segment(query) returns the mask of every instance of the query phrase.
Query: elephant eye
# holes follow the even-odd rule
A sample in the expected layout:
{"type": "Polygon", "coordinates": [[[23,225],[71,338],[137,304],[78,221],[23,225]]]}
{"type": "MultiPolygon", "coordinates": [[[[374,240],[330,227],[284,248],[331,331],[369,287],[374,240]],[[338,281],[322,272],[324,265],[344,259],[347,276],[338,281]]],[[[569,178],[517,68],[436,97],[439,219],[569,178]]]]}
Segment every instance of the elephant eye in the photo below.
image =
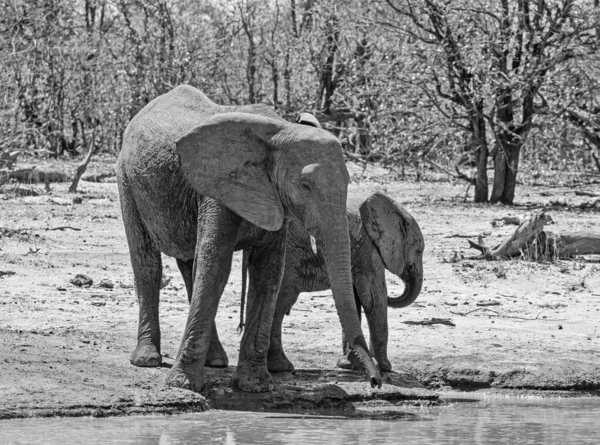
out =
{"type": "Polygon", "coordinates": [[[306,180],[303,180],[301,183],[301,188],[305,191],[309,193],[313,192],[312,191],[312,187],[313,187],[311,182],[306,180]]]}

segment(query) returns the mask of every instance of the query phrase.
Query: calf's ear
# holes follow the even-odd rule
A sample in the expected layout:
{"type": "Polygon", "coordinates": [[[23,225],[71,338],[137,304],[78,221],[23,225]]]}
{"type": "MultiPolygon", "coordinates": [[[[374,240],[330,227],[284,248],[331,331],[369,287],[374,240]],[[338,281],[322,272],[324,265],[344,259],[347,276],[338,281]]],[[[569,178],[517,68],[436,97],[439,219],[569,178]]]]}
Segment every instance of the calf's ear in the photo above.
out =
{"type": "Polygon", "coordinates": [[[404,270],[407,259],[406,249],[408,236],[411,230],[419,229],[417,224],[413,217],[395,201],[389,197],[379,192],[375,192],[368,197],[359,207],[360,216],[367,233],[379,250],[386,268],[400,278],[404,270]]]}

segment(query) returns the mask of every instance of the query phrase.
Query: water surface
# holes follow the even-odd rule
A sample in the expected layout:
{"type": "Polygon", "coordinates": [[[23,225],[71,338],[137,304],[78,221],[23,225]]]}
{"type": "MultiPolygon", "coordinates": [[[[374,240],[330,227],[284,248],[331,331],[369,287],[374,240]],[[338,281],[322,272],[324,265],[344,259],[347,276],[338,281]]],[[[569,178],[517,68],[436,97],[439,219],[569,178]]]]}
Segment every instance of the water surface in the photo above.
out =
{"type": "Polygon", "coordinates": [[[334,416],[307,416],[267,413],[219,411],[173,416],[145,416],[110,418],[65,418],[10,420],[0,421],[0,444],[57,444],[61,445],[78,444],[161,444],[223,443],[228,444],[356,444],[379,443],[445,444],[600,444],[600,399],[519,399],[485,398],[480,400],[451,401],[448,405],[430,408],[401,407],[393,420],[353,419],[334,416]]]}

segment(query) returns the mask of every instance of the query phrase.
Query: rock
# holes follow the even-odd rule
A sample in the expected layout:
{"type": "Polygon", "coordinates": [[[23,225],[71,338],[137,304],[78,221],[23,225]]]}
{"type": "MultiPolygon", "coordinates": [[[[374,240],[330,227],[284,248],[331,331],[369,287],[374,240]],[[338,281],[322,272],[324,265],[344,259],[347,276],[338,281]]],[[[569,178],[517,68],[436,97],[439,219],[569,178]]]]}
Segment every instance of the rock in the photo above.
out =
{"type": "Polygon", "coordinates": [[[73,201],[65,198],[56,197],[53,197],[48,199],[48,202],[59,205],[66,205],[64,206],[71,205],[73,201]]]}
{"type": "Polygon", "coordinates": [[[481,301],[475,304],[478,306],[484,307],[491,306],[497,306],[501,305],[501,303],[497,301],[481,301]]]}
{"type": "Polygon", "coordinates": [[[92,285],[93,284],[93,280],[89,277],[83,274],[78,274],[70,280],[70,283],[76,286],[81,287],[88,287],[92,285]]]}
{"type": "Polygon", "coordinates": [[[111,280],[107,279],[103,279],[99,282],[98,286],[102,288],[109,289],[113,289],[114,287],[114,285],[111,280]]]}

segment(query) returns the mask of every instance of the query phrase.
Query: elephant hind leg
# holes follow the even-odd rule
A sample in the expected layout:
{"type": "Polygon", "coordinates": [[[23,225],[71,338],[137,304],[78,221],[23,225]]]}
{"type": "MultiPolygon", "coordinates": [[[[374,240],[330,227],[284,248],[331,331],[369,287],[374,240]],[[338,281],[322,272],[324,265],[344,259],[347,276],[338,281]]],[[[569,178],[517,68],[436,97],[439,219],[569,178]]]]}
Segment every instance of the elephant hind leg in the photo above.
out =
{"type": "Polygon", "coordinates": [[[137,345],[130,356],[130,360],[133,365],[143,367],[156,367],[161,365],[162,361],[160,341],[161,337],[159,322],[159,297],[162,273],[161,253],[152,241],[141,220],[137,211],[130,201],[122,198],[122,206],[123,218],[126,231],[134,277],[135,288],[139,305],[139,315],[137,345]]]}
{"type": "MultiPolygon", "coordinates": [[[[229,362],[227,355],[219,339],[215,323],[213,320],[212,329],[212,336],[210,345],[205,362],[205,366],[220,368],[227,367],[229,362]]],[[[188,298],[188,302],[191,302],[192,294],[193,290],[194,262],[193,260],[184,260],[176,259],[177,264],[184,281],[188,298]]]]}

